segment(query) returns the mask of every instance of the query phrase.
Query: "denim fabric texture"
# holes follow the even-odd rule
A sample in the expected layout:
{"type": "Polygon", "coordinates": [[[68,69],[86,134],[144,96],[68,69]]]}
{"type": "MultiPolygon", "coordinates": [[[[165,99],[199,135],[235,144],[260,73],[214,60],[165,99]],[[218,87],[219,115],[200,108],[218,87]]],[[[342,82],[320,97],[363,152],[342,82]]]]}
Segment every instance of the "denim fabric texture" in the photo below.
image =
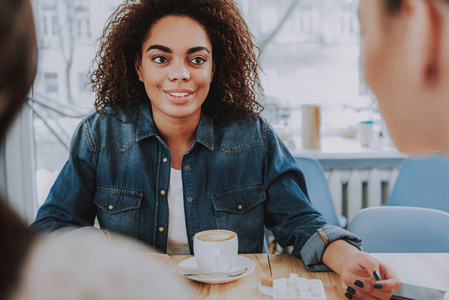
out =
{"type": "MultiPolygon", "coordinates": [[[[340,227],[325,226],[326,221],[311,205],[307,195],[304,176],[289,151],[268,123],[262,118],[244,119],[224,125],[217,124],[210,118],[203,114],[198,125],[196,139],[182,159],[182,175],[186,224],[190,252],[193,253],[193,236],[200,231],[210,229],[226,229],[236,231],[239,241],[239,253],[261,253],[263,247],[264,225],[271,231],[282,248],[294,244],[293,254],[302,258],[308,267],[319,265],[324,247],[317,232],[320,228],[334,239],[342,237],[360,247],[360,240],[340,227]]],[[[31,228],[41,232],[53,231],[69,226],[77,227],[92,226],[96,216],[102,229],[128,236],[166,253],[169,213],[167,198],[170,180],[171,154],[158,132],[152,117],[150,102],[145,102],[125,112],[109,110],[107,114],[92,114],[84,119],[77,128],[72,139],[69,158],[58,177],[31,228]]]]}

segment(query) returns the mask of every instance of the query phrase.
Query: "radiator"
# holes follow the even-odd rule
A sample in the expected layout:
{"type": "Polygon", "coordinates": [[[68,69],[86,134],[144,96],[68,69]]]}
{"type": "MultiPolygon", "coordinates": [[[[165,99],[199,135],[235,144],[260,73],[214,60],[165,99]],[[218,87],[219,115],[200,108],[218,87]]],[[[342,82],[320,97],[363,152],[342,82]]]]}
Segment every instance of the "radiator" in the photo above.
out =
{"type": "Polygon", "coordinates": [[[338,215],[343,215],[348,219],[348,223],[357,212],[363,208],[382,205],[387,202],[389,198],[400,170],[396,168],[388,169],[374,169],[354,169],[350,170],[336,169],[325,171],[325,174],[335,206],[338,215]]]}

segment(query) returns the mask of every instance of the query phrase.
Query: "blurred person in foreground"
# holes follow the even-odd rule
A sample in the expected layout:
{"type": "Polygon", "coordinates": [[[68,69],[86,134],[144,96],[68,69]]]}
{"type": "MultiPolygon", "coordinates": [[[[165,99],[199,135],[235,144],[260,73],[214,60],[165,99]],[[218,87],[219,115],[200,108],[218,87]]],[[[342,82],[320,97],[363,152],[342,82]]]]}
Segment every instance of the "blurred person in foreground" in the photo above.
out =
{"type": "Polygon", "coordinates": [[[347,297],[388,299],[399,283],[395,275],[382,263],[361,250],[361,239],[342,228],[330,225],[312,206],[307,194],[304,175],[291,154],[267,121],[259,115],[262,108],[256,97],[261,91],[257,46],[237,4],[231,0],[142,0],[125,2],[109,20],[101,38],[96,67],[91,78],[96,95],[95,112],[82,120],[73,137],[69,157],[32,225],[33,230],[42,232],[90,228],[96,217],[102,229],[132,237],[168,254],[193,254],[193,236],[199,231],[211,229],[227,229],[237,232],[239,241],[239,253],[262,253],[265,226],[272,232],[281,246],[294,245],[293,254],[300,258],[307,268],[314,271],[336,271],[346,284],[364,286],[355,296],[348,290],[347,297]]]}
{"type": "Polygon", "coordinates": [[[377,98],[379,109],[385,121],[392,139],[399,151],[415,156],[439,152],[449,155],[449,0],[361,0],[358,11],[361,28],[362,54],[361,60],[366,81],[377,98]]]}
{"type": "Polygon", "coordinates": [[[376,96],[379,105],[379,109],[385,121],[392,139],[399,151],[412,155],[421,155],[433,152],[443,152],[449,155],[449,0],[383,0],[379,1],[361,0],[358,12],[361,26],[362,46],[362,63],[366,81],[376,96]]]}
{"type": "MultiPolygon", "coordinates": [[[[0,300],[41,300],[121,299],[193,299],[191,291],[186,281],[149,253],[149,248],[123,238],[108,238],[104,235],[89,231],[59,235],[38,237],[31,233],[25,224],[4,199],[0,199],[0,300]]],[[[27,94],[33,82],[36,71],[37,57],[37,46],[31,5],[29,0],[0,0],[0,138],[4,138],[7,129],[27,99],[27,94]]]]}

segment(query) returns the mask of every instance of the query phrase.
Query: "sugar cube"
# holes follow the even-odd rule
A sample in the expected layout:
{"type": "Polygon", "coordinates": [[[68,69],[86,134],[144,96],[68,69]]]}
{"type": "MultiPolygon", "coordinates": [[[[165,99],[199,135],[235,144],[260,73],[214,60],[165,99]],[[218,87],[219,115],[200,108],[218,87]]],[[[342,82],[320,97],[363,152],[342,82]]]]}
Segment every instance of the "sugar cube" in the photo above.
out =
{"type": "Polygon", "coordinates": [[[285,287],[286,289],[287,285],[287,281],[286,278],[281,278],[273,280],[273,286],[285,287]]]}
{"type": "Polygon", "coordinates": [[[297,279],[298,279],[298,275],[296,274],[291,273],[289,278],[288,281],[288,287],[293,287],[293,289],[296,285],[297,279]]]}
{"type": "Polygon", "coordinates": [[[283,297],[287,296],[287,288],[283,286],[279,286],[281,287],[277,287],[275,290],[274,296],[281,297],[283,297]]]}
{"type": "Polygon", "coordinates": [[[295,297],[297,295],[295,287],[288,287],[286,291],[286,296],[289,297],[295,297]]]}
{"type": "Polygon", "coordinates": [[[279,278],[281,279],[275,279],[272,281],[273,285],[273,300],[322,300],[326,299],[326,295],[323,289],[322,281],[314,279],[308,279],[303,277],[299,277],[298,274],[291,273],[289,277],[279,278]]]}
{"type": "Polygon", "coordinates": [[[300,291],[308,292],[309,290],[309,283],[306,281],[305,281],[299,280],[301,281],[297,281],[296,285],[296,289],[300,291]]]}
{"type": "Polygon", "coordinates": [[[312,283],[310,287],[310,292],[312,296],[319,297],[321,294],[321,286],[317,283],[312,283]]]}

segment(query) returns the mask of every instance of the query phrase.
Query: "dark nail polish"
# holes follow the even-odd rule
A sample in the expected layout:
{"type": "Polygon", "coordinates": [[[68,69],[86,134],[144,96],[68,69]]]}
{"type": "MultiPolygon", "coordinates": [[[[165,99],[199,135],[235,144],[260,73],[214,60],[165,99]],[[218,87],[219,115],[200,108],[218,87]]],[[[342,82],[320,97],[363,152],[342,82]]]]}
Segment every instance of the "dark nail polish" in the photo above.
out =
{"type": "Polygon", "coordinates": [[[382,280],[382,279],[378,271],[373,271],[373,275],[376,280],[382,280]]]}
{"type": "Polygon", "coordinates": [[[357,279],[354,283],[354,285],[359,286],[357,287],[363,288],[364,286],[363,282],[362,282],[358,280],[357,279]]]}
{"type": "Polygon", "coordinates": [[[356,292],[357,291],[353,288],[349,286],[348,286],[346,291],[352,294],[355,294],[356,292]]]}
{"type": "Polygon", "coordinates": [[[382,289],[383,285],[382,287],[382,284],[380,284],[376,283],[375,285],[374,283],[374,289],[382,289]]]}
{"type": "Polygon", "coordinates": [[[348,299],[352,299],[353,296],[349,293],[345,293],[345,295],[348,299]]]}

